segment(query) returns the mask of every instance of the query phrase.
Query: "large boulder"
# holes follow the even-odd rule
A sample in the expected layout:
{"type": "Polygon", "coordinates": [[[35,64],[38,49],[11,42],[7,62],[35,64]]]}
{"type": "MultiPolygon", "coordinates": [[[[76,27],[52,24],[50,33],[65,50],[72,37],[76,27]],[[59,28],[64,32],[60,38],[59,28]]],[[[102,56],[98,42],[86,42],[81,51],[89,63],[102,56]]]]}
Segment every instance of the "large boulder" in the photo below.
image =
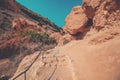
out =
{"type": "Polygon", "coordinates": [[[65,21],[66,25],[65,24],[64,30],[70,34],[73,35],[77,34],[79,32],[83,32],[84,30],[84,28],[88,20],[88,19],[85,13],[83,8],[81,6],[77,6],[73,8],[71,12],[67,17],[65,21]]]}

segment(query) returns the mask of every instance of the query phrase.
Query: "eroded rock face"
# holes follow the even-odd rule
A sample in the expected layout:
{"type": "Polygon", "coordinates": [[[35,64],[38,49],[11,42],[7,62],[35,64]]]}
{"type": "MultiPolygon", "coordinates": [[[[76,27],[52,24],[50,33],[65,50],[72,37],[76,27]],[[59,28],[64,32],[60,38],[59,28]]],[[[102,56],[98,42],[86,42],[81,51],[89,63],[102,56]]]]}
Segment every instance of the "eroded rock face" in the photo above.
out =
{"type": "Polygon", "coordinates": [[[24,18],[16,18],[18,19],[14,19],[12,23],[12,27],[16,30],[22,30],[28,27],[31,28],[29,27],[36,28],[39,26],[37,24],[24,18]]]}
{"type": "Polygon", "coordinates": [[[84,30],[84,28],[86,24],[88,19],[85,13],[84,12],[83,8],[81,6],[77,6],[73,8],[71,12],[67,17],[65,21],[66,25],[65,23],[64,31],[70,33],[68,34],[74,35],[79,32],[83,32],[84,30]]]}
{"type": "Polygon", "coordinates": [[[83,4],[82,7],[78,6],[77,6],[74,8],[73,8],[72,12],[68,15],[65,21],[66,23],[65,28],[64,26],[63,30],[71,35],[75,35],[80,32],[82,33],[86,33],[85,30],[86,32],[86,28],[91,27],[91,26],[95,28],[94,29],[98,31],[102,29],[106,30],[104,29],[108,28],[107,29],[112,27],[113,26],[119,26],[120,24],[119,19],[120,21],[120,2],[117,0],[83,0],[83,4]]]}
{"type": "Polygon", "coordinates": [[[102,0],[83,0],[83,6],[85,10],[85,12],[88,18],[93,18],[94,17],[96,8],[100,5],[100,1],[102,0]]]}
{"type": "Polygon", "coordinates": [[[100,5],[100,2],[103,0],[83,0],[83,4],[87,4],[85,5],[90,6],[94,9],[100,5]]]}
{"type": "Polygon", "coordinates": [[[119,26],[120,24],[119,19],[120,21],[120,7],[118,6],[118,2],[115,0],[105,0],[107,1],[103,1],[98,8],[95,13],[95,15],[93,19],[93,23],[95,28],[99,29],[103,28],[107,28],[105,27],[109,28],[113,26],[119,26]]]}
{"type": "Polygon", "coordinates": [[[120,4],[119,6],[120,2],[117,0],[83,0],[83,6],[85,9],[85,10],[87,17],[93,19],[93,25],[97,30],[101,30],[100,29],[112,26],[118,26],[120,23],[119,22],[120,16],[119,18],[120,10],[120,4]]]}

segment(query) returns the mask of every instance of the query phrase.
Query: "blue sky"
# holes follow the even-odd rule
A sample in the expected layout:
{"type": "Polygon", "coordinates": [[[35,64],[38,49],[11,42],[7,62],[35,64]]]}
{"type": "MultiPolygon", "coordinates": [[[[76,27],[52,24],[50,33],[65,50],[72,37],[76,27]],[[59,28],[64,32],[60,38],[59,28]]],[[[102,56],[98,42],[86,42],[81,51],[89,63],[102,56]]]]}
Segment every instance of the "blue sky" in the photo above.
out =
{"type": "Polygon", "coordinates": [[[64,26],[64,21],[66,17],[70,12],[73,7],[77,5],[81,5],[82,1],[83,0],[17,0],[17,1],[26,7],[30,9],[35,12],[37,12],[37,13],[42,15],[42,16],[46,17],[57,25],[61,27],[64,26]]]}

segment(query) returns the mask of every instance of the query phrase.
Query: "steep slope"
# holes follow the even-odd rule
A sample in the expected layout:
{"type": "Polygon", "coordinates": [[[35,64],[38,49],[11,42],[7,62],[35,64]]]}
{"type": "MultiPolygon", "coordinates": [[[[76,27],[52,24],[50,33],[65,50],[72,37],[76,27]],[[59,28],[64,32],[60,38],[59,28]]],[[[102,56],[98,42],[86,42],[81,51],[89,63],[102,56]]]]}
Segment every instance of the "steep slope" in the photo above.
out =
{"type": "MultiPolygon", "coordinates": [[[[40,26],[44,25],[48,25],[48,27],[46,27],[50,29],[49,30],[59,31],[61,29],[59,28],[58,27],[58,26],[51,22],[46,18],[42,17],[42,16],[35,13],[21,5],[14,0],[8,0],[10,1],[6,0],[0,0],[0,3],[3,5],[0,5],[0,10],[1,16],[5,17],[5,19],[9,17],[11,19],[13,19],[19,17],[24,17],[33,21],[37,22],[40,26]]],[[[1,21],[3,21],[3,18],[1,18],[1,21]]],[[[3,27],[2,25],[1,27],[3,27]]]]}
{"type": "MultiPolygon", "coordinates": [[[[40,56],[27,73],[26,75],[26,79],[33,80],[119,80],[120,78],[120,27],[120,18],[119,13],[120,15],[120,10],[119,1],[117,0],[83,0],[83,4],[82,7],[78,6],[74,8],[73,9],[72,11],[68,16],[66,20],[66,24],[64,28],[65,32],[73,37],[79,40],[74,40],[67,44],[63,46],[59,46],[46,52],[42,55],[40,56]],[[80,20],[80,16],[82,16],[82,17],[80,20]],[[84,18],[86,19],[82,19],[82,18],[84,18]]],[[[30,61],[36,57],[34,55],[30,55],[23,59],[16,72],[13,77],[13,78],[29,66],[29,64],[33,61],[30,61]]],[[[17,80],[25,79],[24,74],[17,78],[17,80]]]]}
{"type": "Polygon", "coordinates": [[[41,15],[37,14],[21,5],[22,4],[17,3],[16,0],[0,0],[0,64],[0,77],[3,75],[8,76],[8,77],[13,75],[20,62],[26,55],[34,53],[36,51],[41,49],[42,46],[43,50],[48,50],[46,49],[52,48],[56,46],[56,41],[55,39],[50,37],[50,35],[57,32],[57,33],[61,33],[62,30],[56,25],[46,18],[42,17],[41,15]],[[44,45],[41,44],[44,43],[44,45]]]}

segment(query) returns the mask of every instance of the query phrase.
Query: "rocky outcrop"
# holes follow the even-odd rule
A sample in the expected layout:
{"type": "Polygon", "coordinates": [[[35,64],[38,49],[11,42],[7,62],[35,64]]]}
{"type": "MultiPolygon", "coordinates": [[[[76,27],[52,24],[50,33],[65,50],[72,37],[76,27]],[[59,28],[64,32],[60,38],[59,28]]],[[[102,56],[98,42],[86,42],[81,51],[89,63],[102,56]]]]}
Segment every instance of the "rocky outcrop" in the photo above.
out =
{"type": "Polygon", "coordinates": [[[119,7],[120,2],[117,0],[105,0],[107,1],[99,0],[83,0],[83,7],[84,7],[86,11],[85,11],[88,16],[88,18],[94,19],[93,20],[93,26],[98,30],[99,30],[106,27],[108,28],[109,27],[112,25],[113,26],[119,26],[120,25],[119,22],[120,16],[119,18],[120,10],[120,5],[119,7]],[[91,17],[91,14],[95,14],[93,15],[91,17]],[[90,12],[90,16],[89,14],[90,12]]]}
{"type": "Polygon", "coordinates": [[[36,24],[38,23],[35,23],[24,18],[19,18],[14,20],[13,20],[12,24],[12,28],[16,30],[24,30],[24,29],[29,27],[29,28],[33,29],[31,28],[37,28],[40,29],[37,27],[40,27],[36,24]]]}
{"type": "Polygon", "coordinates": [[[93,18],[94,17],[96,8],[100,5],[101,0],[83,0],[83,6],[85,10],[85,12],[88,18],[93,18]]]}
{"type": "Polygon", "coordinates": [[[89,6],[93,8],[94,9],[95,9],[99,6],[101,1],[104,1],[102,0],[83,0],[83,5],[89,6]]]}
{"type": "MultiPolygon", "coordinates": [[[[120,2],[117,0],[104,0],[106,1],[102,0],[83,0],[82,8],[81,9],[82,13],[81,14],[77,14],[77,18],[76,16],[75,18],[76,15],[72,15],[70,15],[74,13],[74,10],[72,11],[68,17],[67,16],[65,23],[66,21],[66,25],[63,29],[68,33],[72,35],[74,34],[74,35],[78,33],[78,32],[82,32],[83,34],[86,33],[86,28],[94,27],[96,31],[97,30],[106,29],[107,27],[107,29],[113,26],[118,26],[120,25],[119,21],[120,19],[119,15],[120,17],[119,13],[120,15],[120,5],[119,7],[120,2]],[[76,29],[76,23],[79,23],[77,27],[76,29]],[[80,29],[81,24],[82,26],[80,29]],[[71,22],[74,21],[73,23],[71,22]],[[73,17],[71,16],[75,16],[73,17]],[[85,16],[87,17],[84,17],[85,16]],[[69,24],[71,25],[68,25],[69,24]]],[[[83,35],[82,35],[83,37],[85,36],[83,35]]],[[[80,8],[79,9],[80,11],[80,8]]]]}
{"type": "Polygon", "coordinates": [[[120,8],[118,4],[119,2],[116,0],[106,0],[108,1],[104,1],[99,5],[98,9],[96,9],[95,15],[93,19],[93,23],[95,28],[99,29],[104,28],[109,28],[113,26],[119,26],[120,25],[119,21],[120,19],[119,15],[120,17],[119,13],[120,15],[120,8]]]}
{"type": "Polygon", "coordinates": [[[81,6],[77,6],[73,8],[71,12],[67,17],[65,21],[65,23],[66,23],[64,28],[63,28],[65,32],[67,32],[72,35],[74,35],[78,33],[79,32],[83,32],[88,19],[85,13],[84,14],[84,10],[81,6]]]}

